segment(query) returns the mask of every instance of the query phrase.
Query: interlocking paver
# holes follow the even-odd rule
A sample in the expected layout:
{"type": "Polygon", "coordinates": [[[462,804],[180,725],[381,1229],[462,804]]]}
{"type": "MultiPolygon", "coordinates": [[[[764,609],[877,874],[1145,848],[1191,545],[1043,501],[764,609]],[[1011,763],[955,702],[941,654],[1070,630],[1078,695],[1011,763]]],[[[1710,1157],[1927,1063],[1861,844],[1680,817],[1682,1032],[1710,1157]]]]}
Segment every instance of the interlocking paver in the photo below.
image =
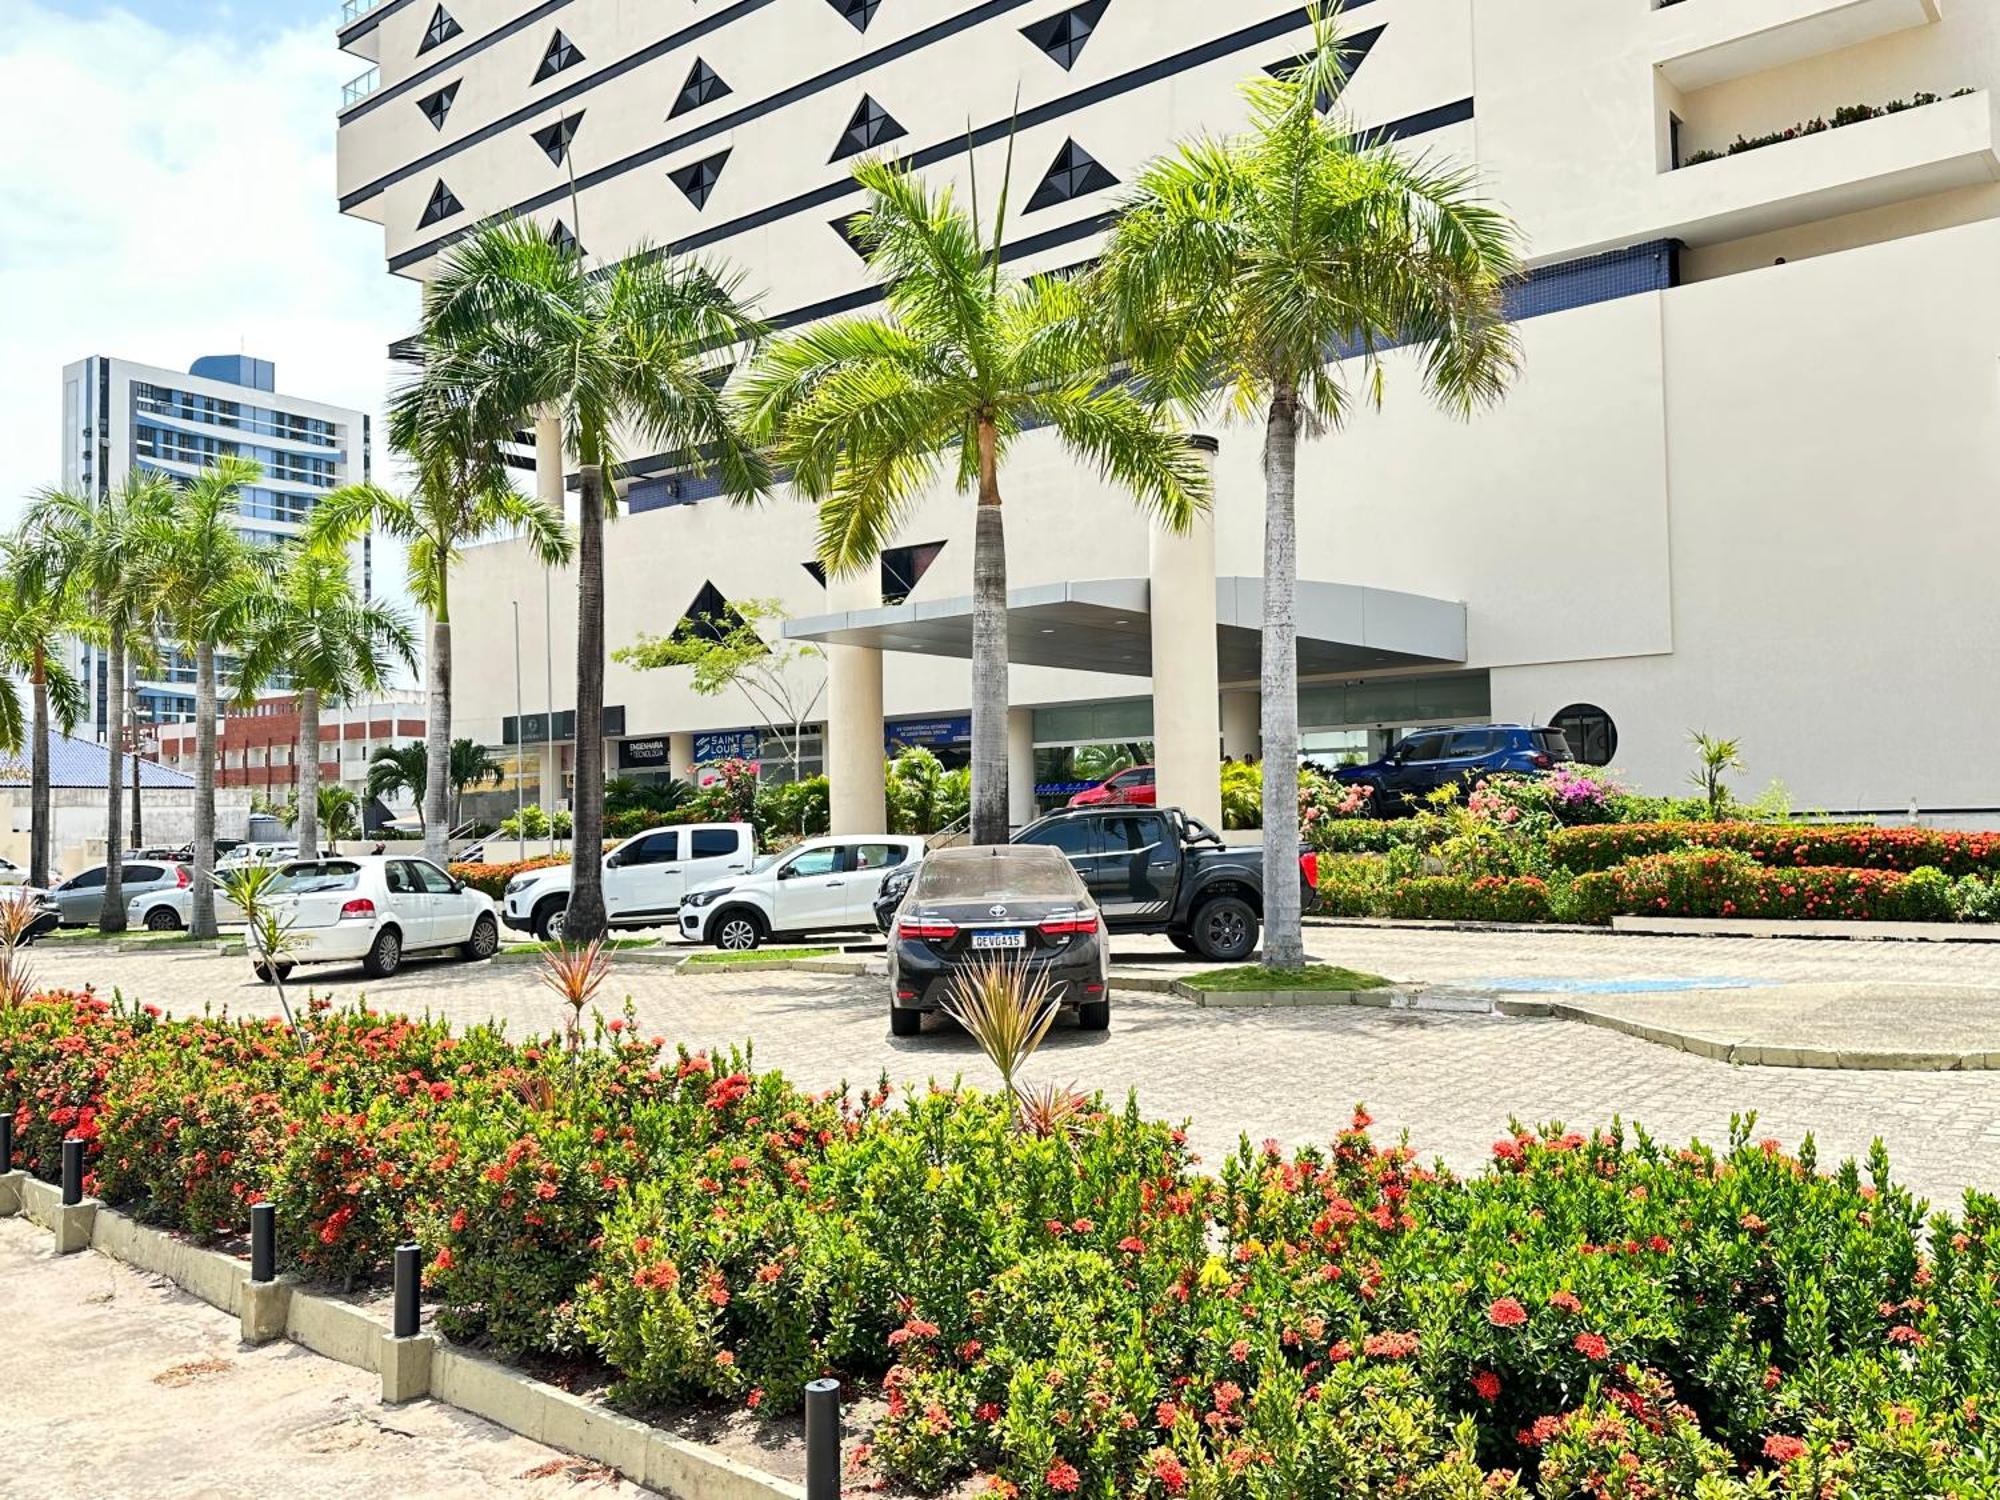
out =
{"type": "MultiPolygon", "coordinates": [[[[2000,1186],[2000,1075],[1736,1068],[1596,1028],[1561,1021],[1365,1010],[1205,1011],[1166,996],[1120,995],[1108,1034],[1060,1029],[1031,1067],[1031,1076],[1122,1094],[1136,1088],[1148,1113],[1191,1121],[1194,1143],[1213,1162],[1243,1134],[1289,1143],[1328,1138],[1356,1101],[1366,1101],[1383,1132],[1407,1131],[1416,1147],[1462,1169],[1476,1167],[1511,1118],[1589,1126],[1620,1116],[1668,1139],[1725,1137],[1732,1113],[1757,1111],[1759,1131],[1793,1142],[1813,1131],[1825,1159],[1864,1151],[1879,1134],[1906,1182],[1937,1201],[1954,1199],[1965,1185],[2000,1186]]],[[[1994,954],[1968,946],[1315,928],[1308,937],[1314,956],[1403,979],[1462,982],[1726,978],[1766,981],[1992,983],[1994,954]]],[[[685,976],[627,961],[607,993],[630,994],[641,1030],[700,1047],[754,1039],[756,1059],[807,1084],[989,1076],[968,1038],[934,1022],[915,1040],[887,1036],[885,982],[787,973],[685,976]]],[[[556,1007],[528,967],[419,960],[389,981],[364,981],[355,970],[301,970],[299,978],[323,993],[467,1022],[498,1017],[516,1031],[554,1026],[556,1007]]],[[[98,954],[46,946],[35,955],[43,983],[93,984],[185,1013],[211,1003],[242,1011],[275,1009],[273,992],[250,979],[245,961],[187,954],[98,954]]]]}

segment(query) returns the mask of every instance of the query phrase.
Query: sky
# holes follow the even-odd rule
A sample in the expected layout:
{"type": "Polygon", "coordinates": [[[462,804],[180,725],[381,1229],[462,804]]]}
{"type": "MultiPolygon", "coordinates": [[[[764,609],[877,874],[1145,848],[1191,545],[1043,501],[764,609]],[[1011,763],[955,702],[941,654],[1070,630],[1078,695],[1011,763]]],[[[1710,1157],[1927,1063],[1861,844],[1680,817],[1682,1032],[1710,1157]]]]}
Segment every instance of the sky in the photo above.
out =
{"type": "MultiPolygon", "coordinates": [[[[7,100],[10,148],[0,168],[0,524],[11,523],[28,494],[60,481],[61,373],[64,364],[97,353],[183,370],[199,355],[243,352],[276,361],[278,390],[375,413],[377,434],[392,374],[385,346],[417,324],[417,286],[385,272],[380,228],[339,214],[335,200],[335,113],[340,85],[368,65],[335,47],[336,0],[7,0],[0,36],[0,99],[7,100]]],[[[376,476],[394,482],[378,442],[376,476]]]]}

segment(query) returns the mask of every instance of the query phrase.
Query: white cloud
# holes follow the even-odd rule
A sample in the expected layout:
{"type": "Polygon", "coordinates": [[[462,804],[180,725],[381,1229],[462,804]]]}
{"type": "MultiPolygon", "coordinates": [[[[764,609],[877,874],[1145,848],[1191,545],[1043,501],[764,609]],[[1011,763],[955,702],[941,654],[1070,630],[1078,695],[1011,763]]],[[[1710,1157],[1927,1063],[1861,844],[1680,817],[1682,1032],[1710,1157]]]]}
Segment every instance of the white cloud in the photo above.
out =
{"type": "Polygon", "coordinates": [[[57,12],[38,0],[13,0],[0,35],[0,97],[7,100],[9,148],[0,172],[0,520],[9,519],[30,490],[60,480],[60,369],[87,354],[108,354],[183,370],[197,355],[242,351],[276,361],[279,389],[377,413],[376,474],[393,480],[381,442],[380,415],[392,376],[385,345],[416,325],[418,288],[385,272],[379,227],[340,216],[335,203],[334,116],[340,82],[365,66],[334,46],[331,22],[252,37],[222,29],[171,32],[121,9],[82,18],[57,12]]]}

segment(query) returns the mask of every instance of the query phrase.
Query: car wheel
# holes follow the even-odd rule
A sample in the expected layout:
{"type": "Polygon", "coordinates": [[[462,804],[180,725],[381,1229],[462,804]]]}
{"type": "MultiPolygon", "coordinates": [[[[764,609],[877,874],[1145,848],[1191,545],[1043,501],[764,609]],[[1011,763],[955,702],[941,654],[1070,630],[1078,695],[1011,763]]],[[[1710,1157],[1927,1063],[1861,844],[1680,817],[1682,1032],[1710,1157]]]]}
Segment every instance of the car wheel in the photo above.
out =
{"type": "Polygon", "coordinates": [[[490,914],[482,914],[476,921],[468,942],[460,949],[464,958],[470,961],[482,961],[491,957],[499,945],[497,920],[490,914]]]}
{"type": "Polygon", "coordinates": [[[898,1007],[892,1000],[890,1008],[890,1032],[893,1037],[912,1037],[920,1034],[922,1024],[923,1014],[920,1010],[898,1007]]]}
{"type": "Polygon", "coordinates": [[[394,974],[400,966],[402,958],[402,944],[399,932],[394,927],[384,927],[379,933],[363,961],[364,972],[371,977],[385,978],[394,974]]]}
{"type": "Polygon", "coordinates": [[[762,926],[755,914],[744,908],[732,908],[715,917],[711,930],[711,941],[716,948],[730,952],[746,952],[755,950],[763,940],[762,926]]]}
{"type": "Polygon", "coordinates": [[[1192,933],[1198,955],[1212,962],[1237,963],[1246,960],[1255,949],[1259,930],[1258,918],[1248,903],[1237,896],[1221,896],[1205,902],[1195,914],[1192,933]]]}
{"type": "Polygon", "coordinates": [[[171,907],[158,907],[149,912],[145,921],[146,929],[154,931],[176,931],[181,929],[183,925],[176,912],[171,907]]]}
{"type": "Polygon", "coordinates": [[[1078,1008],[1078,1023],[1081,1030],[1099,1032],[1109,1030],[1111,1003],[1107,1000],[1082,1003],[1078,1008]]]}
{"type": "Polygon", "coordinates": [[[1171,944],[1180,951],[1187,954],[1194,955],[1199,954],[1199,949],[1193,937],[1185,932],[1169,932],[1168,937],[1171,944]]]}
{"type": "Polygon", "coordinates": [[[533,920],[534,930],[539,940],[545,943],[560,944],[563,939],[567,900],[561,897],[552,897],[544,901],[536,909],[533,920]]]}

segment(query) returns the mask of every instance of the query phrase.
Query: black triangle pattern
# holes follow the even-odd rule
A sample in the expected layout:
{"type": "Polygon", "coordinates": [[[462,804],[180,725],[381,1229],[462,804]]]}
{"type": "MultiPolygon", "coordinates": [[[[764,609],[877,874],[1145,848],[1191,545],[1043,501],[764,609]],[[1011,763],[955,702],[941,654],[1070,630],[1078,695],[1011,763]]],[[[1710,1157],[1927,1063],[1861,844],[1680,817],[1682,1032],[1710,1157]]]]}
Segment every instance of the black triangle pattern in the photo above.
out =
{"type": "Polygon", "coordinates": [[[704,60],[697,58],[668,117],[673,118],[732,93],[732,89],[704,60]]]}
{"type": "Polygon", "coordinates": [[[435,185],[419,223],[419,228],[426,228],[463,211],[463,206],[444,182],[440,178],[435,185]]]}
{"type": "Polygon", "coordinates": [[[575,234],[562,220],[558,219],[552,227],[548,237],[550,243],[565,253],[581,258],[585,252],[575,234]]]}
{"type": "Polygon", "coordinates": [[[859,31],[865,32],[872,21],[879,7],[880,0],[828,0],[829,4],[859,31]]]}
{"type": "Polygon", "coordinates": [[[864,96],[842,135],[830,160],[835,161],[867,152],[877,146],[906,135],[907,131],[870,96],[864,96]]]}
{"type": "Polygon", "coordinates": [[[857,211],[829,222],[830,226],[842,239],[855,254],[865,259],[867,254],[855,233],[855,225],[864,211],[857,211]]]}
{"type": "Polygon", "coordinates": [[[442,131],[460,85],[461,80],[455,80],[442,89],[418,101],[420,111],[436,130],[442,131]]]}
{"type": "Polygon", "coordinates": [[[538,83],[547,79],[585,59],[585,55],[566,36],[561,30],[557,30],[537,70],[533,82],[538,83]]]}
{"type": "Polygon", "coordinates": [[[1119,180],[1071,139],[1065,142],[1043,180],[1027,203],[1025,212],[1033,212],[1117,185],[1119,180]]]}
{"type": "Polygon", "coordinates": [[[714,155],[669,172],[669,178],[699,211],[705,206],[731,153],[727,149],[714,155]]]}
{"type": "Polygon", "coordinates": [[[561,167],[567,158],[570,145],[574,139],[585,112],[579,111],[532,133],[532,138],[556,166],[561,167]]]}
{"type": "Polygon", "coordinates": [[[1088,0],[1070,9],[1022,28],[1022,34],[1067,71],[1072,68],[1096,29],[1108,6],[1110,0],[1088,0]]]}
{"type": "MultiPolygon", "coordinates": [[[[1350,82],[1366,61],[1385,30],[1386,26],[1378,26],[1342,39],[1341,46],[1347,78],[1350,82]]],[[[1295,72],[1306,59],[1306,55],[1298,55],[1267,66],[1265,72],[1273,77],[1284,78],[1295,72]]],[[[1323,94],[1317,104],[1322,113],[1332,106],[1333,100],[1323,94]]]]}
{"type": "Polygon", "coordinates": [[[462,28],[440,3],[436,8],[418,48],[418,56],[461,34],[462,28]]]}

